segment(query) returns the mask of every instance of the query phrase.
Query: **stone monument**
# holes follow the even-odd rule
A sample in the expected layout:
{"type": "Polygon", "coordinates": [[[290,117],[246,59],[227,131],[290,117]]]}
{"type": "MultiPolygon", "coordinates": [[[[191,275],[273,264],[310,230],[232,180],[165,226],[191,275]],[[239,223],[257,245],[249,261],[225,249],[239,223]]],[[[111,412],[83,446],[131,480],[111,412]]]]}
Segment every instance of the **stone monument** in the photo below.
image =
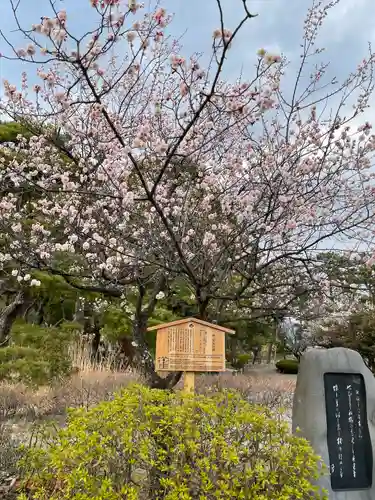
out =
{"type": "Polygon", "coordinates": [[[360,354],[355,351],[344,348],[320,349],[316,348],[306,351],[301,359],[294,398],[292,424],[294,434],[299,427],[298,435],[305,437],[311,444],[315,452],[322,457],[329,471],[326,475],[319,480],[319,485],[327,490],[330,500],[375,500],[375,463],[374,456],[375,434],[375,378],[366,366],[360,354]]]}

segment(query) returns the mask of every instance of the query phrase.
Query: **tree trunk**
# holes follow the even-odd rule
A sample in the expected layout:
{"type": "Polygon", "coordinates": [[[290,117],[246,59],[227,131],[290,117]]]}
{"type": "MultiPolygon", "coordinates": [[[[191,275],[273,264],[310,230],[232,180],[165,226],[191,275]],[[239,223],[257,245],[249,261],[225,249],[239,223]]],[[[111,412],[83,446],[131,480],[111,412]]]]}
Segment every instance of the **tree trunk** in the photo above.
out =
{"type": "Polygon", "coordinates": [[[255,364],[258,360],[261,349],[261,347],[259,346],[254,346],[252,349],[253,356],[253,360],[252,364],[255,365],[255,364]]]}
{"type": "Polygon", "coordinates": [[[208,320],[207,319],[207,309],[209,302],[210,301],[206,298],[202,298],[200,301],[199,299],[202,295],[200,292],[198,295],[199,304],[198,302],[198,318],[204,321],[208,320]]]}
{"type": "Polygon", "coordinates": [[[92,363],[99,362],[100,360],[99,350],[101,338],[100,328],[99,325],[98,326],[94,320],[94,330],[92,339],[91,344],[91,361],[92,363]]]}
{"type": "Polygon", "coordinates": [[[13,301],[8,304],[3,310],[0,314],[0,347],[3,347],[9,344],[10,336],[10,332],[13,324],[16,319],[22,314],[29,304],[29,301],[26,297],[24,292],[20,291],[16,296],[13,301]]]}
{"type": "Polygon", "coordinates": [[[36,312],[36,322],[40,327],[44,322],[44,308],[46,301],[42,301],[39,306],[38,310],[36,312]]]}
{"type": "Polygon", "coordinates": [[[238,340],[235,334],[234,336],[230,336],[230,355],[232,360],[235,360],[237,357],[237,350],[238,340]]]}
{"type": "Polygon", "coordinates": [[[89,340],[89,344],[91,348],[90,357],[91,362],[94,363],[99,362],[99,349],[101,340],[100,325],[98,321],[94,311],[91,303],[86,301],[82,301],[80,297],[77,297],[75,306],[74,321],[78,322],[83,328],[83,337],[89,340]]]}
{"type": "Polygon", "coordinates": [[[134,351],[130,364],[136,369],[143,379],[144,383],[151,388],[164,389],[171,390],[178,382],[181,378],[183,372],[173,372],[168,374],[165,378],[158,375],[155,370],[155,364],[146,340],[147,336],[147,323],[149,318],[153,313],[157,304],[157,297],[159,292],[164,290],[166,285],[166,276],[162,273],[156,283],[152,294],[146,307],[144,307],[144,302],[146,295],[146,289],[144,284],[139,280],[138,287],[139,295],[137,300],[135,316],[132,326],[131,347],[134,351]]]}
{"type": "Polygon", "coordinates": [[[133,338],[132,346],[134,347],[134,356],[130,363],[139,371],[145,384],[152,388],[159,389],[170,390],[178,383],[182,376],[182,372],[171,372],[165,377],[160,377],[155,370],[155,364],[152,356],[146,342],[147,324],[147,315],[143,314],[136,318],[133,324],[132,338],[133,338]]]}
{"type": "Polygon", "coordinates": [[[74,321],[75,321],[83,325],[84,323],[84,308],[81,300],[80,297],[77,297],[75,305],[74,321]]]}
{"type": "Polygon", "coordinates": [[[30,321],[30,315],[35,307],[35,305],[36,301],[29,301],[28,305],[25,307],[22,314],[25,321],[28,322],[30,321]]]}

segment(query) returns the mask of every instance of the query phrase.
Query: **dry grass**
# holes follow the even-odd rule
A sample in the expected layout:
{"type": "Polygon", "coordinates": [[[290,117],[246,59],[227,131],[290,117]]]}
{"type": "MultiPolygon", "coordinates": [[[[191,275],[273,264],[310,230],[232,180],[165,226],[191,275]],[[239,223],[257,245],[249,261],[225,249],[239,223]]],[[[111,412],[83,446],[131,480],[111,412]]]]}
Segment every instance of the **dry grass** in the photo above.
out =
{"type": "Polygon", "coordinates": [[[264,376],[251,374],[243,374],[234,376],[230,374],[224,374],[216,376],[204,375],[197,377],[197,393],[206,393],[226,389],[231,389],[240,392],[247,401],[262,404],[273,410],[283,409],[290,410],[292,406],[293,395],[295,386],[295,381],[281,376],[276,373],[273,375],[264,376]]]}
{"type": "Polygon", "coordinates": [[[92,371],[87,370],[76,374],[63,384],[53,387],[44,387],[34,390],[20,384],[0,384],[0,420],[5,421],[18,416],[32,420],[45,416],[65,414],[67,407],[89,407],[102,401],[111,399],[114,393],[138,379],[131,373],[123,373],[105,372],[104,370],[92,371]]]}
{"type": "Polygon", "coordinates": [[[70,356],[72,360],[73,366],[77,368],[81,372],[111,372],[113,366],[115,366],[117,357],[115,352],[108,354],[105,359],[95,363],[92,362],[93,357],[93,353],[92,349],[91,344],[80,337],[77,341],[71,344],[69,351],[70,356]]]}
{"type": "MultiPolygon", "coordinates": [[[[100,402],[111,399],[118,390],[140,380],[136,373],[129,370],[123,372],[111,370],[113,359],[107,359],[99,363],[93,363],[90,348],[87,344],[80,342],[71,346],[71,355],[76,371],[70,379],[52,387],[44,387],[34,390],[21,384],[0,383],[0,421],[4,422],[18,417],[33,421],[48,416],[58,416],[65,415],[67,407],[83,407],[87,408],[100,402]]],[[[196,388],[198,395],[224,389],[232,389],[238,391],[249,401],[264,404],[272,409],[283,408],[290,408],[295,385],[295,380],[276,373],[266,375],[261,373],[240,374],[235,376],[231,374],[211,375],[199,375],[196,380],[196,388]]],[[[182,382],[176,388],[181,388],[182,382]]]]}
{"type": "Polygon", "coordinates": [[[69,379],[50,387],[44,387],[34,390],[22,384],[0,383],[0,421],[5,421],[19,417],[31,420],[53,415],[58,416],[65,414],[68,407],[89,407],[102,401],[111,399],[114,393],[138,379],[136,375],[130,371],[122,372],[110,370],[113,360],[109,358],[99,363],[93,363],[90,346],[87,342],[80,341],[71,345],[70,352],[75,372],[69,379]]]}
{"type": "MultiPolygon", "coordinates": [[[[68,379],[52,387],[44,387],[34,390],[22,384],[0,383],[0,426],[11,426],[17,430],[12,433],[18,435],[22,440],[23,428],[29,434],[31,422],[37,423],[47,418],[56,418],[64,424],[67,408],[81,407],[88,408],[102,401],[110,400],[116,392],[132,383],[141,381],[136,374],[130,371],[122,372],[110,370],[111,360],[93,364],[90,349],[83,344],[76,344],[71,348],[72,359],[78,371],[68,379]]],[[[267,375],[258,373],[237,375],[228,374],[216,375],[201,375],[197,377],[196,388],[198,394],[206,394],[225,389],[232,389],[240,392],[247,401],[263,404],[273,410],[283,409],[290,411],[292,403],[295,381],[276,373],[267,375]]],[[[181,381],[177,388],[181,388],[181,381]]]]}

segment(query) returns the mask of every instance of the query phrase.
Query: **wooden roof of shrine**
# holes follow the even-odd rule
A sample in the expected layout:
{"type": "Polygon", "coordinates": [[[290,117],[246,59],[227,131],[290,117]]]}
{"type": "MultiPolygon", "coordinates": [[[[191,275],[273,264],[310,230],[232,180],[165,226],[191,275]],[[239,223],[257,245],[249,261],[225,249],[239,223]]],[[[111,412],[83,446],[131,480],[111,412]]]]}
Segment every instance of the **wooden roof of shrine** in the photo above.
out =
{"type": "Polygon", "coordinates": [[[212,323],[207,322],[196,318],[189,317],[183,319],[161,324],[147,328],[147,331],[159,330],[175,326],[182,325],[186,323],[191,323],[200,325],[212,328],[225,333],[231,334],[235,334],[234,330],[212,323]]]}

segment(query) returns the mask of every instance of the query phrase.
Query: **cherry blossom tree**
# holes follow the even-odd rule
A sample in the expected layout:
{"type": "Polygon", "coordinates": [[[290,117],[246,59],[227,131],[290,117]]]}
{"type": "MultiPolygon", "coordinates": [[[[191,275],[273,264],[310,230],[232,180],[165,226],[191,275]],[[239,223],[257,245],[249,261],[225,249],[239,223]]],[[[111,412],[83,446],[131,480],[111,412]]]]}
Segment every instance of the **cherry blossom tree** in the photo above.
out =
{"type": "Polygon", "coordinates": [[[338,0],[326,4],[314,0],[305,22],[300,65],[291,94],[283,83],[289,64],[285,57],[259,49],[253,75],[228,84],[221,78],[226,59],[234,49],[238,33],[247,22],[262,22],[249,11],[246,0],[237,0],[244,15],[236,27],[226,26],[221,1],[217,0],[219,27],[209,35],[212,51],[205,68],[200,55],[183,56],[180,44],[168,37],[166,28],[174,19],[159,5],[144,14],[144,7],[133,0],[91,0],[91,8],[97,17],[96,27],[84,34],[71,32],[67,11],[57,11],[52,0],[49,16],[29,28],[20,25],[18,3],[10,0],[17,25],[25,39],[24,47],[17,48],[3,31],[10,52],[1,56],[27,64],[31,70],[22,74],[21,86],[4,81],[5,97],[1,102],[1,112],[26,126],[33,136],[2,148],[0,178],[0,216],[1,260],[22,277],[36,269],[63,276],[72,286],[120,298],[126,308],[126,293],[137,294],[132,331],[135,365],[142,370],[151,386],[163,387],[173,385],[180,375],[172,374],[164,380],[157,376],[146,343],[146,324],[156,305],[176,280],[183,280],[190,289],[201,318],[220,317],[234,305],[241,314],[253,316],[284,311],[308,290],[318,293],[320,284],[313,279],[314,257],[325,241],[340,237],[357,241],[370,240],[375,189],[370,171],[375,148],[375,137],[368,122],[352,127],[368,105],[373,89],[374,56],[371,51],[342,83],[329,77],[328,65],[318,61],[321,51],[316,45],[319,28],[338,0]],[[21,203],[23,193],[32,191],[32,199],[21,203]],[[34,66],[38,82],[34,84],[31,72],[34,66]]]}

